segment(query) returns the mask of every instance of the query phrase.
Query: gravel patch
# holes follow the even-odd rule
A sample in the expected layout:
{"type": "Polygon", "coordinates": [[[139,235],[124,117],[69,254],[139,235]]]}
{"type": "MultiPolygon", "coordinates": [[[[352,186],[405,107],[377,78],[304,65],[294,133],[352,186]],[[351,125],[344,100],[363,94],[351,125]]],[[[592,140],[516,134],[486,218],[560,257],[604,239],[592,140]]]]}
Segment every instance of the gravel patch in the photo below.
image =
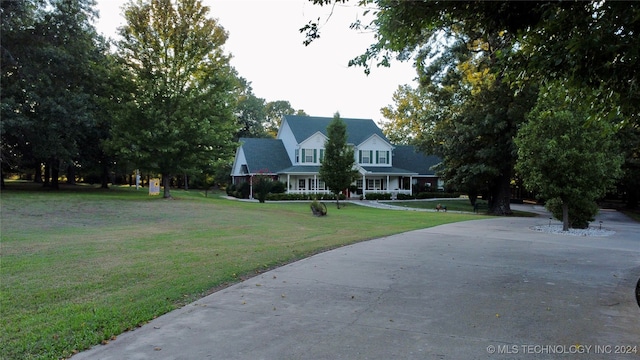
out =
{"type": "Polygon", "coordinates": [[[565,235],[574,236],[589,236],[602,237],[609,236],[615,234],[615,231],[606,229],[595,228],[579,229],[570,229],[567,231],[562,231],[562,225],[540,225],[529,228],[534,231],[548,233],[565,235]]]}

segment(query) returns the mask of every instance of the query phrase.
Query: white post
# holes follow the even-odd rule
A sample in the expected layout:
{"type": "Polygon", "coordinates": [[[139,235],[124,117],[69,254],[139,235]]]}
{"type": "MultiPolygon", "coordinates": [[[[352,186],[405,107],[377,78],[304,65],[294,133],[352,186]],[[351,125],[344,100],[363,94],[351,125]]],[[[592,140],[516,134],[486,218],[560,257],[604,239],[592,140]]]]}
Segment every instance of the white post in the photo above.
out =
{"type": "Polygon", "coordinates": [[[287,174],[287,186],[286,193],[289,194],[291,186],[290,178],[290,174],[287,174]]]}
{"type": "Polygon", "coordinates": [[[366,185],[367,187],[366,181],[366,177],[364,173],[362,177],[363,178],[363,182],[362,191],[363,199],[366,199],[366,185]]]}

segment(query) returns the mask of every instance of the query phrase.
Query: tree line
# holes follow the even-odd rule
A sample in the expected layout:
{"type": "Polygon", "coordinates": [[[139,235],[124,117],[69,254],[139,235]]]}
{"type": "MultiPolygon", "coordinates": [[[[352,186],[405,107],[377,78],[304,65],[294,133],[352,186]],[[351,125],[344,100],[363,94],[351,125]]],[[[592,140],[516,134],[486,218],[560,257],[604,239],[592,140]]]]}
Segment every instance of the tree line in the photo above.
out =
{"type": "Polygon", "coordinates": [[[170,184],[173,179],[190,178],[204,186],[227,181],[237,141],[241,137],[273,137],[283,114],[304,114],[303,110],[296,110],[285,100],[269,102],[254,95],[249,81],[241,77],[230,64],[230,55],[223,50],[228,34],[217,20],[210,17],[208,8],[198,0],[173,1],[165,0],[130,2],[124,8],[125,25],[119,29],[119,41],[108,40],[98,33],[92,23],[97,16],[94,0],[1,1],[1,118],[0,122],[2,185],[6,174],[28,178],[52,188],[58,188],[60,178],[72,183],[78,180],[99,183],[105,188],[116,177],[131,177],[136,169],[153,176],[162,175],[165,197],[170,197],[170,184]]]}
{"type": "MultiPolygon", "coordinates": [[[[414,62],[419,86],[402,85],[394,93],[393,104],[383,108],[385,134],[395,143],[409,143],[443,158],[437,172],[451,188],[470,194],[471,200],[480,195],[489,200],[490,211],[495,214],[510,214],[511,191],[514,186],[522,186],[544,200],[557,217],[564,220],[565,228],[586,226],[598,210],[594,202],[615,187],[624,195],[629,207],[636,208],[640,191],[640,90],[638,86],[640,66],[640,2],[597,1],[465,2],[431,1],[358,0],[358,4],[370,15],[368,23],[364,16],[352,24],[351,28],[376,32],[376,41],[362,54],[352,59],[350,65],[364,67],[367,74],[376,66],[389,66],[392,59],[414,62]]],[[[305,44],[310,45],[320,36],[322,20],[310,22],[300,30],[306,35],[305,44]]],[[[334,5],[349,0],[309,0],[319,6],[334,5]]]]}

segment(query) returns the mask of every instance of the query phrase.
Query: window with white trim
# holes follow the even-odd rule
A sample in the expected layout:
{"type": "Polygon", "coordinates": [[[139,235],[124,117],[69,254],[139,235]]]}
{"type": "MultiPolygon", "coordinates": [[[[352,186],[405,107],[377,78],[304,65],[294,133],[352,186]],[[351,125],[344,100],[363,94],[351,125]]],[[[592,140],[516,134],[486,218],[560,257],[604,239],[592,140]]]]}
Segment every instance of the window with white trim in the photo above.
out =
{"type": "Polygon", "coordinates": [[[377,163],[380,164],[388,164],[388,151],[377,151],[377,163]]]}
{"type": "Polygon", "coordinates": [[[301,149],[301,162],[304,163],[316,163],[317,161],[317,149],[312,149],[305,148],[301,149]]]}
{"type": "Polygon", "coordinates": [[[298,186],[299,189],[304,189],[306,188],[305,184],[306,186],[306,179],[299,179],[298,186]]]}
{"type": "Polygon", "coordinates": [[[371,155],[372,151],[368,150],[360,150],[360,157],[359,162],[362,164],[368,164],[372,163],[371,159],[371,155]]]}

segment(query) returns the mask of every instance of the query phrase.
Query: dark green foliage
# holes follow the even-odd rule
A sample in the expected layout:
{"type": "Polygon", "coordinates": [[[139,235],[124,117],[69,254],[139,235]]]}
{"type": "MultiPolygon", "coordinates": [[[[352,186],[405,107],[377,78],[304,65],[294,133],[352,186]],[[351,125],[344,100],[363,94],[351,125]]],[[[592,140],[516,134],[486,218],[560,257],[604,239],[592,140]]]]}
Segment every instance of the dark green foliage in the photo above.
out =
{"type": "MultiPolygon", "coordinates": [[[[39,168],[42,163],[46,164],[45,184],[57,189],[59,175],[69,168],[75,170],[75,165],[91,166],[90,161],[96,161],[95,150],[106,135],[97,113],[106,73],[105,63],[106,45],[103,39],[98,36],[91,22],[95,15],[92,0],[72,0],[43,2],[2,1],[1,41],[2,69],[2,98],[0,131],[2,147],[2,169],[24,171],[28,168],[39,168]]],[[[70,171],[73,179],[74,171],[70,171]]]]}
{"type": "Polygon", "coordinates": [[[283,193],[286,191],[286,186],[284,182],[278,181],[273,181],[270,193],[276,194],[283,193]]]}
{"type": "MultiPolygon", "coordinates": [[[[442,198],[458,198],[463,194],[454,192],[453,193],[441,192],[420,192],[414,195],[400,194],[397,195],[397,200],[425,199],[442,198]]],[[[366,196],[369,197],[369,195],[366,196]]]]}
{"type": "Polygon", "coordinates": [[[355,161],[353,151],[347,144],[346,124],[340,119],[340,115],[336,113],[332,121],[327,128],[328,139],[325,144],[325,155],[319,171],[319,175],[326,185],[336,196],[336,204],[339,209],[339,198],[337,195],[342,191],[348,188],[355,179],[358,173],[355,169],[355,161]]]}
{"type": "Polygon", "coordinates": [[[289,101],[281,100],[267,102],[265,108],[265,121],[263,124],[265,131],[271,136],[275,138],[277,135],[280,125],[281,120],[284,115],[295,115],[308,116],[303,110],[295,110],[291,105],[289,101]]]}
{"type": "MultiPolygon", "coordinates": [[[[430,67],[454,72],[460,70],[452,60],[455,51],[472,50],[471,63],[480,69],[486,68],[513,91],[512,98],[528,86],[557,80],[565,86],[592,90],[591,102],[599,109],[592,109],[585,115],[593,121],[611,121],[633,132],[640,124],[640,48],[640,3],[619,1],[558,1],[554,2],[522,1],[419,1],[363,0],[360,5],[371,5],[375,19],[366,24],[357,19],[352,28],[376,32],[376,41],[362,55],[353,59],[349,64],[363,66],[367,74],[373,66],[389,66],[392,59],[413,60],[423,86],[433,85],[444,92],[462,81],[461,77],[448,82],[444,72],[431,76],[430,67]]],[[[456,90],[454,97],[442,98],[445,104],[456,106],[463,104],[468,113],[456,112],[462,116],[476,113],[474,122],[465,122],[448,137],[455,146],[447,149],[450,153],[443,170],[452,172],[449,181],[456,184],[459,190],[473,194],[488,188],[493,211],[498,210],[494,198],[504,199],[496,190],[506,195],[512,175],[509,171],[514,159],[511,139],[518,124],[500,114],[511,108],[499,92],[494,92],[497,101],[486,98],[472,104],[456,90]],[[500,167],[490,158],[493,150],[506,156],[500,167]],[[483,132],[467,128],[471,124],[485,123],[483,132]],[[485,141],[498,145],[490,148],[476,146],[485,141]],[[467,138],[456,140],[456,136],[467,133],[467,138]]],[[[637,203],[637,163],[640,141],[636,139],[624,145],[628,160],[622,185],[628,190],[630,206],[637,203]]],[[[319,37],[320,21],[311,21],[300,30],[306,34],[306,44],[319,37]]],[[[435,106],[433,117],[423,116],[426,127],[443,118],[437,111],[448,109],[435,106]]],[[[332,5],[342,0],[312,0],[317,5],[332,5]]]]}
{"type": "Polygon", "coordinates": [[[366,195],[366,199],[369,200],[391,200],[392,195],[389,193],[367,193],[366,195]]]}
{"type": "Polygon", "coordinates": [[[265,105],[265,100],[254,95],[250,82],[244,78],[240,78],[240,91],[235,112],[237,123],[239,129],[235,135],[236,140],[243,137],[252,138],[259,138],[268,136],[263,125],[266,116],[265,105]]]}
{"type": "Polygon", "coordinates": [[[161,0],[148,3],[140,2],[131,2],[126,5],[125,13],[126,25],[119,30],[122,40],[118,43],[119,59],[128,75],[136,85],[127,115],[117,119],[113,124],[111,149],[117,150],[120,157],[129,161],[141,169],[162,174],[165,197],[170,197],[170,179],[175,174],[193,173],[227,163],[233,155],[236,145],[233,140],[235,126],[233,114],[237,83],[235,71],[229,64],[230,56],[225,54],[223,47],[228,35],[216,21],[208,17],[208,9],[198,0],[171,1],[161,0]]]}
{"type": "Polygon", "coordinates": [[[617,142],[614,137],[614,127],[603,121],[589,121],[587,113],[595,106],[591,92],[567,88],[563,84],[555,83],[550,85],[541,93],[536,106],[529,115],[529,121],[521,127],[516,140],[519,155],[517,170],[526,188],[535,192],[545,199],[554,199],[550,202],[553,206],[559,202],[565,213],[557,219],[562,219],[565,232],[572,224],[583,227],[597,213],[596,200],[604,196],[621,174],[620,167],[623,161],[617,142]]]}
{"type": "Polygon", "coordinates": [[[258,175],[253,177],[253,190],[257,197],[260,203],[264,203],[268,195],[272,188],[273,184],[273,180],[270,176],[262,175],[258,175]]]}
{"type": "MultiPolygon", "coordinates": [[[[569,228],[583,229],[588,228],[589,222],[593,222],[599,210],[596,202],[585,198],[577,198],[568,205],[568,222],[569,228]]],[[[563,210],[562,206],[563,202],[560,198],[554,198],[549,200],[545,203],[545,207],[551,212],[554,218],[559,219],[563,219],[563,210]]]]}
{"type": "MultiPolygon", "coordinates": [[[[281,193],[277,194],[271,193],[267,195],[267,200],[272,201],[284,201],[307,200],[336,200],[336,195],[331,193],[315,194],[291,194],[281,193]]],[[[340,194],[339,197],[340,200],[344,200],[347,198],[342,194],[340,194]]]]}
{"type": "Polygon", "coordinates": [[[418,199],[440,198],[458,198],[462,195],[459,193],[455,193],[435,192],[423,192],[417,194],[416,197],[418,199]]]}
{"type": "Polygon", "coordinates": [[[241,184],[237,191],[236,196],[237,197],[246,199],[249,198],[250,193],[251,189],[251,185],[247,182],[245,182],[241,184]]]}

